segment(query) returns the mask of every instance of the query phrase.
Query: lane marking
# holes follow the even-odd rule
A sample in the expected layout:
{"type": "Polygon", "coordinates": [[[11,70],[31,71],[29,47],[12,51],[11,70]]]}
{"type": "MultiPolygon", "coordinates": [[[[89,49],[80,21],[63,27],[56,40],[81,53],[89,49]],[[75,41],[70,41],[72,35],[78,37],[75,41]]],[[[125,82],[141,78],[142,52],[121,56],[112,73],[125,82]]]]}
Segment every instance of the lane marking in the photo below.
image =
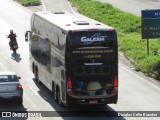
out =
{"type": "Polygon", "coordinates": [[[77,13],[76,9],[75,11],[74,9],[69,1],[68,0],[69,7],[70,5],[71,10],[73,13],[77,13]]]}
{"type": "Polygon", "coordinates": [[[44,4],[43,0],[41,0],[42,5],[44,9],[45,12],[46,10],[46,8],[44,4]]]}
{"type": "Polygon", "coordinates": [[[1,56],[5,59],[7,59],[7,57],[1,52],[0,51],[0,56],[1,56]]]}
{"type": "Polygon", "coordinates": [[[120,66],[120,68],[121,68],[127,72],[133,75],[142,80],[146,83],[154,87],[154,88],[158,88],[156,89],[160,90],[160,87],[159,87],[155,85],[157,83],[152,80],[152,82],[149,81],[143,78],[131,71],[124,67],[120,66]],[[153,82],[155,83],[152,83],[153,82]]]}
{"type": "Polygon", "coordinates": [[[38,94],[32,87],[28,85],[28,86],[33,93],[38,96],[38,94]]]}
{"type": "Polygon", "coordinates": [[[3,71],[1,70],[5,71],[6,71],[6,68],[3,63],[0,62],[0,70],[3,71]],[[1,69],[1,68],[2,68],[3,69],[1,69]]]}

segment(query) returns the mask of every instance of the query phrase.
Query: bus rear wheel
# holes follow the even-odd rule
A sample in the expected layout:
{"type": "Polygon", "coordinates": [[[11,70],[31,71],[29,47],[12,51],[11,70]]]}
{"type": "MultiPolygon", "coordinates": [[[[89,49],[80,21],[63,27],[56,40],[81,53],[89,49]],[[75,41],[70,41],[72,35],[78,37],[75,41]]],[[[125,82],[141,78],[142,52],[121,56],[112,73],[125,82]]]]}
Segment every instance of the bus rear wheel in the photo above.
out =
{"type": "Polygon", "coordinates": [[[57,103],[61,106],[63,105],[60,97],[60,91],[58,87],[55,87],[54,94],[54,98],[57,103]]]}
{"type": "Polygon", "coordinates": [[[58,91],[57,95],[59,96],[57,96],[58,100],[58,104],[61,106],[63,106],[63,104],[61,100],[60,94],[60,90],[58,89],[57,93],[58,91]]]}
{"type": "Polygon", "coordinates": [[[58,102],[58,98],[57,91],[57,87],[54,87],[54,98],[55,102],[59,103],[58,102]]]}
{"type": "Polygon", "coordinates": [[[35,75],[35,80],[40,84],[42,84],[40,80],[39,79],[39,75],[37,67],[36,67],[34,75],[35,75]]]}

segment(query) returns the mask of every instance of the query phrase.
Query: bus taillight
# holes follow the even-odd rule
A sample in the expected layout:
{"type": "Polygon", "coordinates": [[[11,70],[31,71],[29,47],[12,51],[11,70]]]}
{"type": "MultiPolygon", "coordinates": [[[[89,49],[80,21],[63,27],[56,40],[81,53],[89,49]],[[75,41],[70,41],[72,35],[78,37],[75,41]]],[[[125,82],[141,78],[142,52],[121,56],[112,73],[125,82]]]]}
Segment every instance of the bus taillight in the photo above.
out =
{"type": "Polygon", "coordinates": [[[110,32],[113,32],[113,29],[109,29],[110,32]]]}
{"type": "Polygon", "coordinates": [[[72,82],[70,76],[67,81],[67,87],[68,89],[72,89],[72,82]]]}
{"type": "Polygon", "coordinates": [[[118,94],[118,76],[114,76],[113,88],[112,93],[113,94],[118,94]]]}
{"type": "Polygon", "coordinates": [[[76,31],[77,30],[72,30],[72,33],[75,33],[76,31]]]}
{"type": "Polygon", "coordinates": [[[118,87],[118,76],[115,76],[114,79],[114,84],[113,82],[114,86],[114,87],[118,87]]]}

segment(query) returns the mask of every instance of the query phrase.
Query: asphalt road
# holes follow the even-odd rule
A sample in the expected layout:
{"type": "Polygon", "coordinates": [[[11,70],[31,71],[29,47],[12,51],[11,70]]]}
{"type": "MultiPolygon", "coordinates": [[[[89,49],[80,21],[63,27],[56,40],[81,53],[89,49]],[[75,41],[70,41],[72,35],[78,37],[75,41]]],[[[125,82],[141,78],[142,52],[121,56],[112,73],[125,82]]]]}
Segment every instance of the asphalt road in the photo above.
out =
{"type": "MultiPolygon", "coordinates": [[[[160,107],[160,84],[154,80],[146,77],[142,74],[136,72],[129,67],[123,57],[120,57],[119,66],[119,100],[117,105],[108,105],[102,109],[102,108],[79,107],[73,108],[61,108],[58,104],[54,102],[52,93],[45,87],[37,84],[34,79],[34,77],[29,68],[29,44],[24,41],[24,34],[27,29],[29,31],[30,19],[32,12],[20,5],[11,0],[1,0],[0,5],[0,21],[1,25],[0,30],[0,56],[1,54],[0,63],[0,71],[15,71],[22,78],[21,80],[24,90],[24,101],[23,106],[19,106],[13,103],[7,102],[6,103],[0,102],[0,111],[58,111],[87,110],[93,110],[116,111],[114,112],[123,111],[158,111],[160,107]],[[8,40],[6,37],[7,33],[8,35],[11,28],[17,33],[18,38],[17,38],[19,46],[18,53],[17,55],[12,54],[12,51],[9,50],[8,40]]],[[[112,117],[106,118],[108,117],[97,117],[99,118],[92,117],[88,118],[84,118],[82,113],[82,116],[80,117],[66,117],[61,116],[59,117],[33,118],[21,118],[21,120],[26,119],[30,120],[34,120],[39,119],[37,120],[66,119],[81,119],[92,119],[119,120],[123,120],[127,119],[135,120],[139,119],[140,120],[154,120],[159,118],[147,117],[117,117],[119,118],[112,117]]],[[[42,1],[46,4],[45,7],[46,10],[50,9],[52,11],[57,11],[57,5],[65,2],[64,6],[59,7],[59,9],[64,9],[70,11],[70,6],[66,0],[57,1],[53,0],[48,3],[44,0],[42,1]],[[48,7],[51,5],[52,3],[52,7],[48,7]]]]}
{"type": "Polygon", "coordinates": [[[70,5],[68,1],[69,0],[41,0],[44,6],[44,10],[51,11],[71,11],[70,5]]]}
{"type": "Polygon", "coordinates": [[[141,10],[150,9],[160,9],[160,0],[98,0],[100,1],[106,3],[104,2],[111,4],[115,7],[123,11],[131,13],[138,16],[141,16],[141,10]]]}

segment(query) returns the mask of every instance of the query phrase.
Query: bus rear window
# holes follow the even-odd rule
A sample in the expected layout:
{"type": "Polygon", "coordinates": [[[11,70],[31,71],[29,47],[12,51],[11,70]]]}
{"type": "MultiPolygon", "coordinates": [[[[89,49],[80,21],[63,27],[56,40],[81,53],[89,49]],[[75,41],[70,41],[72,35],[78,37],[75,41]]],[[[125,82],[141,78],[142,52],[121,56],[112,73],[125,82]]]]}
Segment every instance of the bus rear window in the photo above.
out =
{"type": "Polygon", "coordinates": [[[69,41],[71,46],[74,47],[93,47],[91,46],[95,47],[93,46],[102,47],[109,47],[109,48],[113,47],[115,42],[116,42],[116,36],[115,32],[103,31],[85,31],[81,32],[74,32],[70,34],[69,35],[69,41]]]}

